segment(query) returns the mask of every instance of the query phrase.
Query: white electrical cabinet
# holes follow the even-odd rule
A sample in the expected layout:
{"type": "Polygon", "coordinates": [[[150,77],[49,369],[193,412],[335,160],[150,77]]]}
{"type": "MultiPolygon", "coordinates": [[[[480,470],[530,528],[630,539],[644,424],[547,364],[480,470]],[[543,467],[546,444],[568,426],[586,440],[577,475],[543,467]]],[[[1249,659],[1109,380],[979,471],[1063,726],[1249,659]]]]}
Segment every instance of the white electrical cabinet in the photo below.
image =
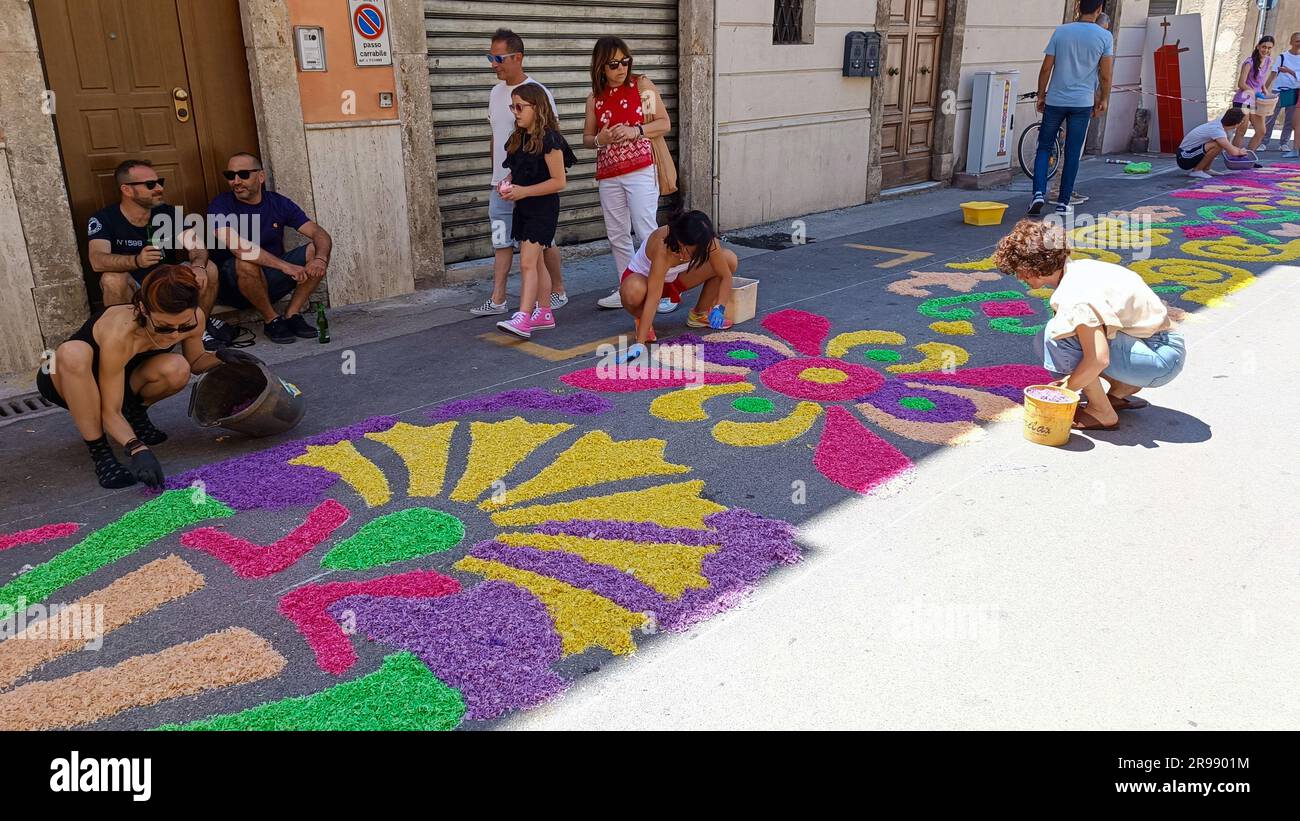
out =
{"type": "Polygon", "coordinates": [[[973,80],[971,117],[968,135],[966,174],[977,174],[1009,168],[1014,149],[1013,119],[1016,110],[1019,71],[982,71],[975,74],[973,80]]]}

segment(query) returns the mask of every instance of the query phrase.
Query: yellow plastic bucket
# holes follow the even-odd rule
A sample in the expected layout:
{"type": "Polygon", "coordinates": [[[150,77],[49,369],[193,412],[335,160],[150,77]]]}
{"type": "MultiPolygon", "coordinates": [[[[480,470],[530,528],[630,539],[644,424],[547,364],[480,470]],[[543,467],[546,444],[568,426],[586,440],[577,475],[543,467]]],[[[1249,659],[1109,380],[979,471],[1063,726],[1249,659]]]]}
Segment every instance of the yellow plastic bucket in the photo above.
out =
{"type": "Polygon", "coordinates": [[[1001,224],[1005,212],[1008,207],[1007,203],[988,201],[972,201],[961,203],[964,223],[979,226],[987,226],[1001,224]]]}
{"type": "Polygon", "coordinates": [[[1072,424],[1079,400],[1079,394],[1071,389],[1049,385],[1033,385],[1024,388],[1024,438],[1034,443],[1051,446],[1061,446],[1069,440],[1072,424]]]}

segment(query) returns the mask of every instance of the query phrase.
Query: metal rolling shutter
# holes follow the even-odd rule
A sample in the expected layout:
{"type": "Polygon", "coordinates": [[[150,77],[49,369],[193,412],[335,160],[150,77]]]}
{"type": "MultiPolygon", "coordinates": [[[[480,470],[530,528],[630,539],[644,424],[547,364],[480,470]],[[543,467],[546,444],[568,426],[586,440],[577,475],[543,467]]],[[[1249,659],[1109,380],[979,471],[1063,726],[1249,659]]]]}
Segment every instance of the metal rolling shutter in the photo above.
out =
{"type": "Polygon", "coordinates": [[[657,84],[674,124],[666,140],[677,157],[678,0],[523,0],[425,0],[425,17],[438,170],[437,194],[443,223],[445,258],[448,263],[492,255],[487,205],[491,175],[487,141],[490,131],[486,116],[487,99],[496,79],[485,59],[491,36],[499,26],[512,29],[524,39],[526,49],[525,72],[549,88],[555,98],[563,132],[580,159],[568,172],[568,185],[561,195],[561,214],[557,242],[564,244],[605,237],[595,178],[595,152],[581,147],[585,100],[590,91],[590,51],[600,36],[614,35],[626,40],[636,60],[635,70],[648,76],[657,84]]]}

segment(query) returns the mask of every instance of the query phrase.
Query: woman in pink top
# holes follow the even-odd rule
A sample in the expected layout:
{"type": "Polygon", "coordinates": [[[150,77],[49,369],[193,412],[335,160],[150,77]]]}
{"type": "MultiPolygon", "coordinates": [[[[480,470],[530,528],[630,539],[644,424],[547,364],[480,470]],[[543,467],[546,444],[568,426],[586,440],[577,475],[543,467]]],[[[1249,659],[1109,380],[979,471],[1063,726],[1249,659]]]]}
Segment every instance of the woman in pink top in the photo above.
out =
{"type": "Polygon", "coordinates": [[[1255,151],[1267,135],[1265,129],[1265,120],[1272,114],[1278,100],[1272,89],[1272,84],[1277,74],[1273,67],[1272,51],[1274,46],[1274,37],[1265,35],[1256,46],[1250,58],[1243,62],[1239,73],[1238,90],[1233,100],[1234,108],[1244,108],[1248,116],[1238,127],[1233,140],[1234,145],[1241,147],[1244,141],[1248,123],[1254,131],[1249,146],[1250,150],[1255,151]]]}
{"type": "MultiPolygon", "coordinates": [[[[671,128],[669,116],[657,89],[646,76],[633,74],[633,59],[626,43],[617,37],[602,37],[594,47],[591,68],[593,92],[587,99],[584,129],[584,146],[597,149],[597,181],[607,234],[619,276],[626,270],[635,250],[631,233],[636,232],[638,243],[642,243],[656,229],[659,194],[658,178],[650,139],[666,134],[671,128]]],[[[598,305],[605,308],[621,308],[620,292],[617,286],[611,294],[599,300],[598,305]]],[[[672,310],[676,304],[665,299],[659,310],[672,310]]]]}

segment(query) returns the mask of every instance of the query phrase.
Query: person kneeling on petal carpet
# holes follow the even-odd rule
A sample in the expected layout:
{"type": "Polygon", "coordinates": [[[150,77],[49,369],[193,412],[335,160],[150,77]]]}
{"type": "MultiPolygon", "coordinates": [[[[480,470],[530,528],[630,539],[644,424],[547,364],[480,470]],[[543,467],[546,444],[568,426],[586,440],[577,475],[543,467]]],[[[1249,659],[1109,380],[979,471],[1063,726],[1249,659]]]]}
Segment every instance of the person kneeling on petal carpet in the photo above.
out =
{"type": "Polygon", "coordinates": [[[1083,392],[1088,404],[1076,412],[1074,428],[1084,430],[1115,430],[1118,426],[1118,411],[1144,408],[1148,403],[1133,396],[1142,389],[1166,385],[1182,371],[1186,357],[1185,341],[1170,315],[1169,309],[1136,272],[1117,264],[1092,259],[1070,260],[1071,248],[1062,226],[1055,222],[1023,219],[999,242],[993,258],[998,268],[1036,288],[1054,288],[1050,301],[1054,316],[1044,327],[1044,368],[1062,377],[1055,384],[1083,392]],[[1103,388],[1102,376],[1111,384],[1103,388]]]}

